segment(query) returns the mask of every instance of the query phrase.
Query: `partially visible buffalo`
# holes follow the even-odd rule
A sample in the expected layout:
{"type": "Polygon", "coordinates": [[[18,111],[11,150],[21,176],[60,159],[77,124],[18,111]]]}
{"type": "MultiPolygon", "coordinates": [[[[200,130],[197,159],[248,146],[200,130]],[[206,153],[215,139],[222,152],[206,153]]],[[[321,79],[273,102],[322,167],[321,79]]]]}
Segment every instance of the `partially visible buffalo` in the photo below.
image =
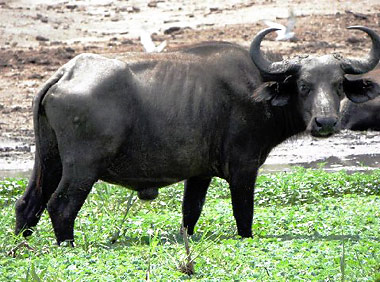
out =
{"type": "MultiPolygon", "coordinates": [[[[341,112],[342,112],[341,126],[345,129],[356,130],[375,130],[380,131],[380,97],[361,103],[354,103],[347,99],[343,99],[341,112]]],[[[380,85],[380,63],[374,70],[365,75],[360,78],[367,79],[370,83],[374,82],[380,85]]],[[[380,95],[380,88],[377,90],[380,95]]]]}
{"type": "Polygon", "coordinates": [[[73,241],[74,221],[95,181],[100,179],[136,190],[141,198],[151,199],[157,196],[159,188],[185,179],[183,207],[183,223],[191,235],[200,215],[211,177],[218,176],[229,181],[233,210],[239,236],[251,237],[255,181],[258,170],[272,149],[287,138],[306,131],[315,136],[328,137],[339,129],[339,106],[342,98],[346,96],[356,103],[376,97],[378,84],[365,84],[362,79],[347,80],[344,75],[366,73],[375,67],[380,57],[380,37],[368,28],[356,26],[350,28],[365,31],[373,41],[369,57],[364,60],[346,59],[337,55],[300,57],[273,63],[261,55],[260,46],[264,36],[277,29],[271,28],[262,31],[254,38],[249,51],[237,45],[228,43],[205,43],[177,52],[162,54],[131,54],[126,62],[106,58],[91,54],[79,55],[58,70],[46,83],[37,95],[34,102],[34,118],[36,149],[34,170],[25,193],[16,203],[16,233],[23,232],[24,236],[32,234],[30,228],[36,225],[44,209],[48,209],[58,243],[66,240],[73,241]]]}

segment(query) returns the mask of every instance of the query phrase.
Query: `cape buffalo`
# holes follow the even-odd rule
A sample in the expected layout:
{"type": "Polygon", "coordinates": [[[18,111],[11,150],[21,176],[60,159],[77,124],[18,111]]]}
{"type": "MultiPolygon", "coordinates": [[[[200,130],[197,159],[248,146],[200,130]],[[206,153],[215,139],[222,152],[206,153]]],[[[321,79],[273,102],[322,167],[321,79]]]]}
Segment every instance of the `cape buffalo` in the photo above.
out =
{"type": "MultiPolygon", "coordinates": [[[[342,104],[342,112],[341,127],[344,129],[348,129],[356,131],[360,131],[371,130],[380,131],[380,97],[375,98],[375,99],[359,104],[346,100],[342,104]]],[[[380,94],[380,88],[379,91],[380,94]]]]}
{"type": "MultiPolygon", "coordinates": [[[[354,103],[347,99],[343,99],[341,107],[341,127],[345,129],[356,130],[373,130],[380,131],[380,97],[376,97],[375,99],[371,100],[361,103],[354,103]]],[[[380,83],[380,63],[374,70],[360,77],[371,83],[373,82],[380,83]]],[[[378,94],[380,94],[380,88],[377,88],[378,94]]]]}
{"type": "Polygon", "coordinates": [[[357,60],[334,55],[297,57],[279,62],[272,62],[263,56],[260,50],[261,40],[276,28],[270,28],[259,32],[253,40],[249,51],[240,46],[229,43],[206,43],[175,52],[163,54],[129,54],[125,62],[92,54],[79,55],[60,68],[42,87],[34,101],[34,120],[36,144],[35,166],[28,187],[16,204],[16,233],[23,231],[24,236],[30,235],[45,208],[49,213],[58,243],[73,240],[74,221],[92,186],[99,179],[125,186],[138,192],[139,198],[154,199],[159,188],[185,179],[183,206],[183,223],[191,235],[200,214],[211,178],[217,176],[227,180],[230,188],[234,215],[239,235],[246,237],[252,236],[254,189],[257,172],[272,148],[290,137],[306,131],[315,136],[326,137],[337,131],[340,102],[344,96],[357,103],[374,98],[377,84],[368,84],[360,80],[347,80],[344,75],[366,73],[375,67],[380,57],[380,37],[371,29],[359,26],[349,28],[363,31],[371,38],[372,47],[368,58],[357,60]]]}

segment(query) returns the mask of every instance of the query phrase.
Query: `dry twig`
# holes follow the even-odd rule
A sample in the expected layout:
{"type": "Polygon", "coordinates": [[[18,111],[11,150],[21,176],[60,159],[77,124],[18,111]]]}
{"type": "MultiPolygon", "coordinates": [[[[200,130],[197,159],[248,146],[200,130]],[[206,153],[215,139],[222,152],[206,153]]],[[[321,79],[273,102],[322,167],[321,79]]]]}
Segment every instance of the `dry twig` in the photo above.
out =
{"type": "Polygon", "coordinates": [[[186,253],[186,261],[181,263],[179,267],[179,269],[181,272],[186,274],[189,275],[189,276],[195,274],[193,261],[191,258],[191,253],[189,245],[187,229],[183,225],[181,228],[181,231],[184,241],[186,253]]]}
{"type": "Polygon", "coordinates": [[[8,256],[12,256],[14,258],[16,257],[17,251],[18,250],[22,247],[28,248],[26,249],[33,251],[37,251],[34,248],[30,247],[26,241],[24,241],[18,244],[18,245],[8,252],[8,256]]]}

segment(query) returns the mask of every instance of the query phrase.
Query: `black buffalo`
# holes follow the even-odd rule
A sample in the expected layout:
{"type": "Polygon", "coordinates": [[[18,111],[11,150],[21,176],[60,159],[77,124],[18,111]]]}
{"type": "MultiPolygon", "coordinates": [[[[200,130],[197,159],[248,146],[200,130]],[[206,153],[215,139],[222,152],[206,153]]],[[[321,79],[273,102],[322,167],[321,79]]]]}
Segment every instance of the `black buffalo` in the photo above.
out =
{"type": "Polygon", "coordinates": [[[94,183],[99,179],[124,186],[137,191],[140,198],[152,199],[157,196],[159,188],[185,179],[183,223],[191,235],[200,214],[211,178],[217,176],[227,180],[231,191],[233,211],[239,235],[246,237],[252,236],[254,189],[257,172],[271,150],[285,139],[306,131],[315,136],[328,137],[339,129],[339,103],[345,95],[354,102],[373,99],[375,84],[364,85],[362,80],[347,80],[344,75],[366,73],[375,67],[380,57],[380,37],[371,29],[356,26],[350,28],[360,30],[368,34],[372,41],[371,54],[364,60],[346,59],[337,55],[299,57],[279,62],[270,62],[260,51],[261,42],[267,34],[277,29],[270,28],[262,31],[254,38],[249,51],[237,45],[229,43],[205,43],[181,51],[163,54],[128,54],[124,62],[91,54],[79,55],[59,69],[46,83],[37,95],[34,102],[34,118],[36,149],[34,170],[25,193],[16,203],[16,233],[23,231],[24,237],[31,234],[30,228],[36,225],[44,209],[48,209],[58,243],[73,240],[74,221],[94,183]]]}
{"type": "MultiPolygon", "coordinates": [[[[344,99],[341,106],[341,127],[345,129],[356,130],[360,131],[363,130],[373,130],[380,131],[380,97],[375,97],[377,98],[361,103],[354,103],[347,99],[344,99]]],[[[364,79],[369,83],[373,83],[374,82],[378,84],[380,83],[380,64],[375,69],[367,74],[360,76],[364,79]]],[[[380,87],[377,87],[378,94],[380,94],[380,87]]]]}

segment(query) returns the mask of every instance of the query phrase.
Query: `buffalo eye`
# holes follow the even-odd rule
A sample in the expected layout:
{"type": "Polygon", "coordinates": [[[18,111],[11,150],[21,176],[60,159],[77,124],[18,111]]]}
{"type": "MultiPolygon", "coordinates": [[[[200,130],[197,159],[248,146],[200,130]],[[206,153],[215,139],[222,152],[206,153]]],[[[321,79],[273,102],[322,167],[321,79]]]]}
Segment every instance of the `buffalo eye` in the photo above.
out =
{"type": "Polygon", "coordinates": [[[303,95],[308,95],[311,90],[311,85],[308,83],[304,81],[300,81],[298,84],[298,88],[300,93],[303,95]]]}
{"type": "Polygon", "coordinates": [[[343,85],[343,80],[341,81],[339,81],[335,83],[334,84],[333,86],[337,93],[339,97],[342,97],[344,92],[343,85]]]}

